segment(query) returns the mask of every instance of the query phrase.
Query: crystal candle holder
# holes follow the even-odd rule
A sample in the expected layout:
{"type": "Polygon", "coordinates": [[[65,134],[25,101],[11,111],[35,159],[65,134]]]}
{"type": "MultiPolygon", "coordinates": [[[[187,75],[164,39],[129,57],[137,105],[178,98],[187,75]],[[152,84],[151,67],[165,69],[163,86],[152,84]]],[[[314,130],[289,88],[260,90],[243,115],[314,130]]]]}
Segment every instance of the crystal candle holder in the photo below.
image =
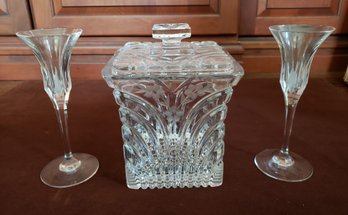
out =
{"type": "Polygon", "coordinates": [[[55,159],[46,165],[41,172],[40,177],[43,183],[54,188],[64,188],[74,186],[82,183],[88,180],[97,172],[99,165],[97,158],[92,155],[84,153],[72,153],[68,129],[68,104],[72,83],[70,75],[70,59],[72,50],[81,34],[83,29],[56,28],[51,29],[39,29],[17,32],[16,35],[26,44],[30,47],[34,54],[40,65],[44,88],[52,103],[56,114],[61,136],[61,140],[64,147],[64,155],[55,159]]]}

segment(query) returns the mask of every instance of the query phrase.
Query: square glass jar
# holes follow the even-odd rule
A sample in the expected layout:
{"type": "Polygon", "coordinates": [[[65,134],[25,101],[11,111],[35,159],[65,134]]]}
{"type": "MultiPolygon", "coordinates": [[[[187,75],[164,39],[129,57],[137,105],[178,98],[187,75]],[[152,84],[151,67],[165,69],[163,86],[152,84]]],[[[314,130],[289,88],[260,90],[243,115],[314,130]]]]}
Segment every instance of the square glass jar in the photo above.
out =
{"type": "Polygon", "coordinates": [[[189,25],[184,23],[176,24],[154,24],[153,29],[153,38],[162,40],[162,42],[130,42],[116,52],[103,69],[102,74],[107,83],[113,90],[114,97],[119,107],[120,120],[122,121],[122,132],[127,186],[133,189],[146,188],[195,187],[218,186],[222,184],[223,174],[224,136],[225,132],[224,123],[227,112],[227,103],[231,98],[233,90],[245,72],[236,60],[221,48],[217,43],[211,41],[195,42],[181,42],[181,40],[191,36],[191,30],[189,25]]]}

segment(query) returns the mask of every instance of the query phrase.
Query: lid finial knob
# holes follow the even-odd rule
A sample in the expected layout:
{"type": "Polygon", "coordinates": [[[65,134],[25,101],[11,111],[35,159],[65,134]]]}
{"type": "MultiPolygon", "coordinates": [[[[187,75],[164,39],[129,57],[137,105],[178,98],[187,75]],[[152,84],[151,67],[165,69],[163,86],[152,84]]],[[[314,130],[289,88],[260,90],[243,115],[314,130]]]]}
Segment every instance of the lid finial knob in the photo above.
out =
{"type": "Polygon", "coordinates": [[[176,46],[180,45],[181,40],[187,38],[191,37],[191,27],[186,23],[171,23],[167,24],[154,24],[152,30],[152,37],[155,39],[161,39],[164,46],[176,46]]]}

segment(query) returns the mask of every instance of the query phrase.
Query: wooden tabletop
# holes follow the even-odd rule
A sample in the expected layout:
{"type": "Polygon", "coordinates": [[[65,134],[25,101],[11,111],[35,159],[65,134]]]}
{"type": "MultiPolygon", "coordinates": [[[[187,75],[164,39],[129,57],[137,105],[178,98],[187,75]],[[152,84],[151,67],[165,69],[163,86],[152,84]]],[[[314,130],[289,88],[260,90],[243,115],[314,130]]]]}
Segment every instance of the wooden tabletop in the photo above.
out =
{"type": "Polygon", "coordinates": [[[222,186],[214,188],[131,190],[126,187],[119,118],[111,89],[102,81],[74,81],[69,104],[69,124],[73,151],[93,154],[99,159],[100,169],[92,179],[78,186],[64,189],[54,189],[43,184],[39,178],[40,171],[49,161],[61,155],[63,151],[53,108],[43,89],[42,81],[25,81],[0,96],[0,214],[123,214],[284,214],[348,214],[348,87],[340,83],[334,83],[325,79],[310,79],[309,84],[297,108],[291,141],[290,149],[306,158],[314,166],[314,174],[309,180],[299,183],[288,183],[275,180],[265,176],[254,166],[253,159],[255,154],[267,148],[279,148],[282,140],[284,117],[284,103],[278,79],[243,79],[235,89],[229,108],[226,126],[224,168],[224,181],[222,186]]]}

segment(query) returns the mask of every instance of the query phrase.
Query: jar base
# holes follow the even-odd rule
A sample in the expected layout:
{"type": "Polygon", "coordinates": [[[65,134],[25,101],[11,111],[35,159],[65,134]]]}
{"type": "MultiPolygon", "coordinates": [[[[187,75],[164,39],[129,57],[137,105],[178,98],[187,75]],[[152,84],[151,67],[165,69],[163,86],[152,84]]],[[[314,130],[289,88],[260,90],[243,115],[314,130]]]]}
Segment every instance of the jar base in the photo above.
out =
{"type": "Polygon", "coordinates": [[[167,188],[183,188],[185,187],[190,188],[197,187],[195,188],[202,187],[216,187],[222,185],[223,179],[223,162],[221,162],[219,166],[215,167],[214,170],[206,173],[202,173],[172,174],[160,174],[156,176],[151,176],[143,174],[138,174],[137,176],[133,173],[126,167],[126,179],[128,188],[133,189],[140,189],[140,188],[144,189],[151,188],[149,189],[160,188],[158,189],[167,188]]]}

